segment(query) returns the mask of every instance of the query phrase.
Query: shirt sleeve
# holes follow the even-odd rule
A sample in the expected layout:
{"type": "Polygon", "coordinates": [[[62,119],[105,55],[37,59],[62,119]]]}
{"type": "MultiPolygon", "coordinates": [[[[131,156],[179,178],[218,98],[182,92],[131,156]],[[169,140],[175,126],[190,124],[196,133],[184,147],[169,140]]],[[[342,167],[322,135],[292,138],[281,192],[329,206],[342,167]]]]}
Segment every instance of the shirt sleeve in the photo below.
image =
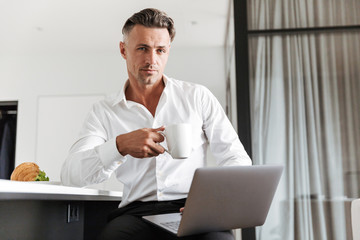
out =
{"type": "Polygon", "coordinates": [[[201,95],[201,107],[203,116],[203,129],[208,139],[209,143],[210,150],[214,156],[219,166],[251,165],[252,161],[241,143],[237,134],[231,123],[227,117],[222,107],[216,98],[207,88],[203,87],[201,95]]]}
{"type": "Polygon", "coordinates": [[[116,146],[116,138],[108,139],[106,132],[101,120],[101,112],[95,105],[88,115],[81,130],[79,138],[70,149],[68,157],[66,158],[61,170],[61,180],[64,185],[81,187],[84,186],[100,183],[110,178],[112,172],[124,162],[126,158],[119,153],[116,146]]]}

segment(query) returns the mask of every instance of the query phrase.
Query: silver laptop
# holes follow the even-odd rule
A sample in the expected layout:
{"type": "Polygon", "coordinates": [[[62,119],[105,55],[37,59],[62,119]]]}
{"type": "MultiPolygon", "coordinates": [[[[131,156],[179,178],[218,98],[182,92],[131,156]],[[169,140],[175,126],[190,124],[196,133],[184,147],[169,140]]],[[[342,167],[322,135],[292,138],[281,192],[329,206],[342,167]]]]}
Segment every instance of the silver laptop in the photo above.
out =
{"type": "Polygon", "coordinates": [[[281,166],[256,165],[258,166],[242,166],[222,167],[200,168],[195,171],[183,214],[177,213],[145,216],[142,218],[180,237],[190,235],[208,232],[253,227],[263,225],[267,216],[271,203],[279,182],[284,167],[281,166]]]}

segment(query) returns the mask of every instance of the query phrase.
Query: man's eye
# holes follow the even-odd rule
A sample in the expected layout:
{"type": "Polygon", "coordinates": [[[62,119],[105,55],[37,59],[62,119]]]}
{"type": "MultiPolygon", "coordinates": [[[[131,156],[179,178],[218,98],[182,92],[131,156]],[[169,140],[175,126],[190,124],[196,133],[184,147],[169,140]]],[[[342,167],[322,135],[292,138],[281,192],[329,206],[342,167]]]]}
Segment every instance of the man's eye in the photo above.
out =
{"type": "Polygon", "coordinates": [[[166,52],[165,49],[158,49],[158,52],[161,53],[165,53],[166,52]]]}
{"type": "Polygon", "coordinates": [[[141,47],[137,49],[141,51],[143,51],[147,49],[145,47],[141,47]]]}

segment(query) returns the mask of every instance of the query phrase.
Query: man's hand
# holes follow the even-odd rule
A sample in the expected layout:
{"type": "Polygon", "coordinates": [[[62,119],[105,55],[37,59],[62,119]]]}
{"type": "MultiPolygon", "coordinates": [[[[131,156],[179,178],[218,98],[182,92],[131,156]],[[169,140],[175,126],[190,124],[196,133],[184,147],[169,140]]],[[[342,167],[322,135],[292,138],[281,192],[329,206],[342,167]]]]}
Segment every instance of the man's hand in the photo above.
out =
{"type": "Polygon", "coordinates": [[[165,127],[161,127],[156,129],[146,128],[140,129],[126,134],[120,135],[116,137],[116,142],[117,148],[121,155],[125,156],[129,154],[130,155],[137,158],[144,158],[156,156],[160,154],[164,153],[165,149],[158,143],[164,141],[164,136],[160,132],[165,130],[165,127]]]}

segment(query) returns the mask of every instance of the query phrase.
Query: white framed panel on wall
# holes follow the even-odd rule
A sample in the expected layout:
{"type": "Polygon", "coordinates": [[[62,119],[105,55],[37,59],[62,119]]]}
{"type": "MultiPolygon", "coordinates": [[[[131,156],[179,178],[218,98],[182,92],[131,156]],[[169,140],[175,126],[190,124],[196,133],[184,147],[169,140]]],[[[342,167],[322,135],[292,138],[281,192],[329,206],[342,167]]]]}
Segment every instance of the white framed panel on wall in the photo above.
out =
{"type": "Polygon", "coordinates": [[[36,149],[36,158],[35,160],[40,167],[40,169],[45,171],[49,177],[51,181],[60,181],[60,172],[63,163],[68,154],[70,148],[77,138],[86,116],[94,103],[104,98],[105,94],[100,94],[96,95],[72,95],[68,96],[64,95],[46,96],[38,96],[37,126],[36,149]]]}

